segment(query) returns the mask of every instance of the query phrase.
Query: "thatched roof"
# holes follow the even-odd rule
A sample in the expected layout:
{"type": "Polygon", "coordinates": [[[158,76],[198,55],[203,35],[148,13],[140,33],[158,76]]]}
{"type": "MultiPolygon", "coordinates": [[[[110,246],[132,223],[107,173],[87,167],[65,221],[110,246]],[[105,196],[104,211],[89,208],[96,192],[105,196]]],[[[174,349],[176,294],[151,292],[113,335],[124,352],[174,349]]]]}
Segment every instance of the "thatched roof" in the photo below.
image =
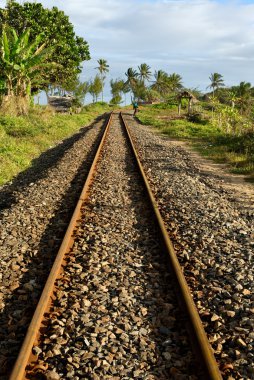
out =
{"type": "Polygon", "coordinates": [[[185,90],[181,92],[180,92],[177,97],[179,98],[177,99],[181,99],[185,98],[191,100],[195,103],[199,101],[198,100],[190,91],[185,90]]]}

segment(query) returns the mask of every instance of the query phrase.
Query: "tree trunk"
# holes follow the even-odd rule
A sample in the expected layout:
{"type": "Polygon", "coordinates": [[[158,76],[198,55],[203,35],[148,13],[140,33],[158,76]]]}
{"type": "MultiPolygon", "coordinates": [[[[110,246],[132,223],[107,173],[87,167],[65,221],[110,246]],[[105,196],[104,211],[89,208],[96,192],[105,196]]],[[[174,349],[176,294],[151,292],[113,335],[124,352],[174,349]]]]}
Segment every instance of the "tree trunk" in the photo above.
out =
{"type": "Polygon", "coordinates": [[[192,113],[191,112],[192,107],[192,103],[193,99],[191,98],[189,98],[188,107],[188,114],[192,113]]]}
{"type": "Polygon", "coordinates": [[[12,78],[9,76],[7,76],[7,96],[14,96],[13,86],[12,82],[12,78]]]}
{"type": "Polygon", "coordinates": [[[178,114],[180,117],[181,111],[181,98],[178,103],[178,114]]]}

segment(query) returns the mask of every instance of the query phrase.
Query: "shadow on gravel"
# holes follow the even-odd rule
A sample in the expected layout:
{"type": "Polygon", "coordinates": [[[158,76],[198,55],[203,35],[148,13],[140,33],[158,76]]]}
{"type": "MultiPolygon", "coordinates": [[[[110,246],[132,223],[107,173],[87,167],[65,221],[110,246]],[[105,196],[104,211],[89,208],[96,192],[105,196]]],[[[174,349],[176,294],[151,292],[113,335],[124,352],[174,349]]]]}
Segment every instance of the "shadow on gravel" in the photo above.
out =
{"type": "Polygon", "coordinates": [[[48,170],[56,166],[57,164],[66,153],[69,149],[70,150],[77,140],[86,135],[89,130],[92,129],[95,124],[102,119],[105,118],[105,114],[96,118],[94,122],[87,127],[83,127],[79,132],[66,139],[61,142],[56,146],[42,153],[39,157],[32,160],[31,166],[27,169],[16,176],[12,181],[0,188],[0,211],[10,207],[17,202],[16,201],[17,194],[25,191],[26,187],[28,187],[30,183],[34,183],[39,180],[47,176],[48,170]]]}
{"type": "MultiPolygon", "coordinates": [[[[104,116],[99,118],[90,126],[82,130],[55,148],[42,154],[38,159],[34,160],[33,166],[25,172],[20,174],[9,187],[9,191],[22,191],[30,182],[35,181],[47,175],[47,170],[56,164],[56,160],[60,159],[69,148],[91,128],[97,122],[105,118],[101,131],[92,147],[92,149],[79,168],[67,191],[63,197],[61,203],[56,211],[40,241],[37,252],[35,251],[33,256],[27,258],[28,263],[25,268],[25,272],[18,288],[14,290],[11,297],[6,300],[5,308],[0,315],[0,380],[7,380],[15,361],[37,304],[42,290],[47,279],[50,270],[59,248],[82,189],[101,139],[107,120],[104,116]]],[[[7,196],[7,188],[5,188],[5,193],[7,196]]],[[[12,203],[16,200],[12,198],[12,203]]]]}

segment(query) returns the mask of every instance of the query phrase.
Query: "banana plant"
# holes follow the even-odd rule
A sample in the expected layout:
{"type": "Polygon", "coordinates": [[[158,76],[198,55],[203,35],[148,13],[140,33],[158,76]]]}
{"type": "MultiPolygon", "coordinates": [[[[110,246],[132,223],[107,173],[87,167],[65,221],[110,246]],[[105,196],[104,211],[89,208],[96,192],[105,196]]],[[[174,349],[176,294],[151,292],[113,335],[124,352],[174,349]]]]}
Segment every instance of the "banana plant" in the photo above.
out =
{"type": "Polygon", "coordinates": [[[3,76],[6,80],[7,96],[16,96],[23,97],[31,95],[31,87],[35,82],[38,86],[38,82],[43,81],[43,72],[49,65],[46,61],[47,58],[52,51],[52,49],[47,48],[45,43],[41,43],[43,39],[43,34],[38,35],[35,40],[31,42],[29,39],[30,34],[30,30],[26,29],[19,37],[14,29],[9,27],[3,30],[2,37],[0,41],[1,55],[2,60],[3,76]]]}

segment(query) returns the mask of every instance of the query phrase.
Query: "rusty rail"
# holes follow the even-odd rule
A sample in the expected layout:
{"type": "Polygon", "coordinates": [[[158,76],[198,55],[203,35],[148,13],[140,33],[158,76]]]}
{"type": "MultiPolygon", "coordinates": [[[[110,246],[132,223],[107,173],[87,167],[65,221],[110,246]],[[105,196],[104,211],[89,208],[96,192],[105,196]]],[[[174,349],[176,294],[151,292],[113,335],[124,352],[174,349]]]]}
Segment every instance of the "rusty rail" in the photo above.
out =
{"type": "Polygon", "coordinates": [[[10,380],[20,380],[25,379],[25,370],[31,354],[33,345],[35,341],[45,313],[51,301],[51,298],[55,282],[59,275],[66,255],[70,250],[74,242],[73,235],[73,230],[74,230],[81,213],[80,211],[82,204],[87,197],[89,187],[92,181],[97,163],[112,119],[112,112],[110,115],[103,135],[91,167],[84,186],[75,209],[63,241],[57,255],[43,291],[29,327],[24,341],[15,364],[10,377],[10,380]]]}
{"type": "Polygon", "coordinates": [[[151,203],[157,222],[159,226],[164,245],[169,258],[171,268],[175,277],[184,307],[191,323],[192,336],[195,341],[195,346],[202,360],[203,365],[202,366],[207,380],[218,380],[222,379],[221,373],[219,369],[203,326],[197,310],[192,298],[190,291],[178,260],[164,223],[156,201],[139,158],[137,151],[132,140],[129,128],[121,113],[120,113],[122,121],[126,129],[130,144],[140,170],[141,175],[151,203]]]}

